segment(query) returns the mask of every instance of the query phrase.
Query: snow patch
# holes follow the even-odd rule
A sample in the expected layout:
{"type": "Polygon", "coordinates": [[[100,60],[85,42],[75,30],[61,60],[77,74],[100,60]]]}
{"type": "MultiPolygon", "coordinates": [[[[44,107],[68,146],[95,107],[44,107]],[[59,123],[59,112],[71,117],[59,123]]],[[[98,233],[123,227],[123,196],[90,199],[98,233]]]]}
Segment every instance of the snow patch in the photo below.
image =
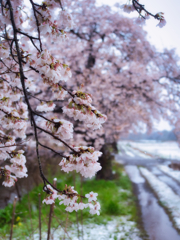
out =
{"type": "MultiPolygon", "coordinates": [[[[83,238],[85,240],[103,240],[107,239],[108,240],[121,239],[132,240],[130,239],[137,240],[142,240],[139,236],[140,234],[139,230],[135,227],[135,222],[131,221],[128,220],[129,217],[125,216],[127,217],[120,217],[108,222],[105,226],[105,224],[93,224],[83,225],[83,238]]],[[[77,233],[77,229],[75,225],[69,230],[67,235],[62,228],[58,228],[55,232],[52,228],[52,232],[54,231],[53,238],[51,239],[70,239],[77,240],[82,238],[78,238],[77,233]]],[[[47,233],[44,232],[42,235],[42,240],[48,239],[47,238],[47,233]]],[[[39,234],[34,234],[34,240],[39,240],[39,234]]],[[[82,227],[80,224],[79,226],[79,232],[81,237],[82,227]]]]}
{"type": "Polygon", "coordinates": [[[159,165],[158,167],[161,171],[165,173],[176,180],[176,181],[180,182],[180,171],[174,170],[173,169],[168,167],[168,166],[163,165],[159,165]]]}
{"type": "Polygon", "coordinates": [[[173,141],[162,142],[154,141],[132,142],[134,141],[120,141],[118,142],[119,148],[124,150],[126,154],[130,156],[129,152],[137,156],[145,158],[150,158],[150,159],[154,158],[158,158],[173,159],[180,160],[180,149],[177,142],[173,141]]]}
{"type": "Polygon", "coordinates": [[[141,176],[137,167],[138,166],[128,165],[124,167],[126,168],[125,169],[130,179],[133,183],[144,183],[145,181],[143,177],[141,176]]]}
{"type": "Polygon", "coordinates": [[[156,176],[146,169],[141,167],[140,170],[140,171],[142,174],[146,179],[152,188],[156,193],[159,199],[162,203],[169,211],[174,221],[177,228],[180,229],[180,197],[176,194],[174,192],[168,185],[158,179],[156,176]]]}

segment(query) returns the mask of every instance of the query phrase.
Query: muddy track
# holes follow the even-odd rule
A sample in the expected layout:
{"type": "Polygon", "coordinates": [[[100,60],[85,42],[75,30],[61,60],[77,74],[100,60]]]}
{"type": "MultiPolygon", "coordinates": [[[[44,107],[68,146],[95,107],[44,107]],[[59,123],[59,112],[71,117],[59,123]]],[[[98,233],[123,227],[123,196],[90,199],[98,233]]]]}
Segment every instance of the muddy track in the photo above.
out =
{"type": "Polygon", "coordinates": [[[138,156],[133,158],[126,156],[120,156],[116,155],[116,160],[124,164],[127,170],[128,166],[132,166],[132,168],[127,172],[133,184],[134,192],[137,198],[138,205],[139,209],[140,218],[141,220],[139,222],[140,228],[145,230],[148,236],[148,237],[144,233],[141,238],[145,240],[147,239],[152,240],[180,240],[180,234],[173,225],[172,218],[168,216],[168,211],[161,206],[157,197],[147,182],[138,170],[138,166],[144,166],[155,175],[162,181],[166,183],[170,187],[171,187],[174,192],[180,196],[180,186],[177,182],[167,175],[159,170],[157,167],[158,164],[163,164],[167,165],[167,160],[147,159],[138,158],[138,156]],[[133,170],[133,168],[137,170],[133,170]]]}

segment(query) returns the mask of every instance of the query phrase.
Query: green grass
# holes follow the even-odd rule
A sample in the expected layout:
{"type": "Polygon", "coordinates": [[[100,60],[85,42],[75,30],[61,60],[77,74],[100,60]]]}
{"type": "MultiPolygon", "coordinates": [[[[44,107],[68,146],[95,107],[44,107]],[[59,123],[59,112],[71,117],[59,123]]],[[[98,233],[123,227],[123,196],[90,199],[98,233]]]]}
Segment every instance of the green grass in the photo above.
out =
{"type": "MultiPolygon", "coordinates": [[[[131,220],[136,221],[137,214],[136,209],[135,199],[132,193],[132,186],[128,176],[124,172],[124,168],[116,163],[114,163],[113,167],[116,172],[115,175],[115,179],[111,181],[99,180],[91,179],[93,180],[84,180],[83,185],[81,189],[81,183],[79,175],[74,173],[68,174],[60,173],[57,177],[57,189],[63,189],[65,185],[75,185],[75,189],[80,193],[82,189],[84,195],[92,191],[98,193],[98,200],[101,205],[101,209],[100,216],[96,216],[89,214],[88,210],[84,209],[82,213],[80,212],[67,213],[64,211],[65,207],[56,202],[54,210],[54,216],[52,220],[52,226],[55,228],[62,224],[65,228],[66,227],[76,222],[77,218],[81,219],[83,217],[84,224],[89,223],[89,222],[99,224],[104,223],[105,225],[107,221],[112,220],[116,216],[124,216],[129,215],[131,220]]],[[[39,200],[37,195],[41,192],[41,201],[47,196],[42,190],[42,185],[40,185],[27,194],[23,196],[21,202],[18,202],[16,206],[16,211],[13,237],[19,239],[25,239],[25,236],[29,236],[34,231],[38,229],[39,200]]],[[[3,239],[5,235],[10,233],[10,226],[12,214],[12,204],[10,204],[4,209],[0,210],[0,235],[3,239]]],[[[43,203],[41,207],[42,229],[47,232],[47,226],[50,206],[43,203]]],[[[50,181],[54,180],[51,176],[50,181]]]]}

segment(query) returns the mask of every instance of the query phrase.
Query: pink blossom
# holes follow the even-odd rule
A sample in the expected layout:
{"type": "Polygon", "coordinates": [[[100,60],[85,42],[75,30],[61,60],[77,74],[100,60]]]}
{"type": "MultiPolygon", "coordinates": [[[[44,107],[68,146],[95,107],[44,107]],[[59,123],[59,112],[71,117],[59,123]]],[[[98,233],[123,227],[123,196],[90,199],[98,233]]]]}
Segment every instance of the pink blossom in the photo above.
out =
{"type": "Polygon", "coordinates": [[[165,26],[166,25],[166,21],[167,20],[163,19],[158,22],[160,23],[156,25],[159,26],[161,28],[165,26]]]}
{"type": "Polygon", "coordinates": [[[36,110],[42,112],[44,112],[53,111],[56,105],[53,103],[44,103],[42,104],[37,106],[36,110]]]}
{"type": "Polygon", "coordinates": [[[67,114],[69,117],[73,117],[76,120],[85,121],[87,125],[87,127],[95,129],[97,129],[101,128],[101,126],[107,119],[106,115],[102,114],[94,107],[89,103],[91,101],[90,97],[87,102],[87,99],[85,103],[86,104],[82,103],[83,100],[79,100],[80,98],[75,97],[75,100],[70,98],[68,106],[63,107],[63,112],[67,114]],[[77,101],[77,102],[81,101],[81,103],[81,104],[74,102],[77,101]]]}
{"type": "Polygon", "coordinates": [[[76,157],[75,153],[74,155],[69,155],[65,158],[63,158],[59,165],[63,171],[68,172],[75,170],[77,171],[75,172],[80,172],[81,175],[87,178],[87,177],[91,178],[92,177],[96,174],[96,172],[100,170],[101,168],[100,164],[97,162],[99,157],[102,153],[98,151],[94,151],[94,148],[90,147],[84,147],[80,146],[82,147],[77,147],[73,148],[79,153],[76,157]]]}
{"type": "Polygon", "coordinates": [[[98,200],[97,199],[98,194],[91,191],[90,193],[85,195],[86,198],[88,198],[88,202],[94,201],[98,200]]]}
{"type": "Polygon", "coordinates": [[[100,215],[99,209],[100,211],[100,206],[99,202],[97,202],[93,205],[94,204],[89,204],[90,206],[89,205],[90,209],[90,213],[94,215],[95,214],[100,215]]]}
{"type": "Polygon", "coordinates": [[[120,7],[125,11],[123,12],[130,13],[135,10],[133,5],[131,4],[125,4],[120,7]]]}

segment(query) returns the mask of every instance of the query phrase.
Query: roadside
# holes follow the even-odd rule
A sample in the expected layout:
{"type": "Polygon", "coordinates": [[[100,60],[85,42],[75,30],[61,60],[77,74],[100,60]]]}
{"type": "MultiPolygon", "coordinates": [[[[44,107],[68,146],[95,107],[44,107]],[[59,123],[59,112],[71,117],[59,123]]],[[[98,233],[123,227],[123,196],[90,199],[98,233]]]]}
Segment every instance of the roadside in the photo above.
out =
{"type": "Polygon", "coordinates": [[[151,240],[157,239],[160,240],[167,240],[171,239],[176,240],[180,240],[180,235],[176,229],[180,229],[180,193],[179,172],[172,169],[168,166],[171,163],[178,162],[179,158],[173,160],[168,158],[169,153],[169,149],[171,149],[171,156],[176,157],[180,157],[180,151],[177,147],[176,143],[171,142],[171,144],[167,143],[147,142],[130,142],[124,141],[119,143],[119,154],[116,155],[117,162],[123,163],[130,178],[133,183],[138,200],[142,218],[143,226],[148,234],[150,239],[151,240]],[[162,156],[161,151],[163,150],[162,145],[166,147],[165,152],[167,153],[162,156]]]}
{"type": "MultiPolygon", "coordinates": [[[[97,240],[106,239],[113,240],[117,239],[136,240],[140,240],[141,233],[137,227],[137,216],[136,201],[133,194],[132,185],[122,166],[114,162],[113,170],[114,176],[114,180],[109,181],[92,179],[92,180],[84,179],[82,183],[78,174],[64,174],[61,172],[58,178],[57,185],[58,188],[62,189],[65,184],[72,185],[80,192],[87,193],[91,191],[98,193],[98,200],[101,204],[101,212],[100,216],[91,216],[88,211],[68,213],[65,212],[63,206],[56,203],[54,209],[52,220],[51,232],[55,239],[78,239],[91,240],[95,239],[97,240]]],[[[39,217],[38,193],[42,191],[42,185],[39,185],[23,197],[21,201],[17,203],[15,214],[15,220],[13,228],[13,239],[39,239],[38,215],[39,217]]],[[[12,215],[12,204],[10,204],[5,208],[0,211],[0,235],[2,240],[9,239],[10,228],[12,215]]],[[[50,206],[42,204],[41,207],[42,233],[42,239],[47,239],[47,227],[49,218],[50,206]]],[[[41,196],[41,203],[45,196],[45,192],[41,196]]]]}

